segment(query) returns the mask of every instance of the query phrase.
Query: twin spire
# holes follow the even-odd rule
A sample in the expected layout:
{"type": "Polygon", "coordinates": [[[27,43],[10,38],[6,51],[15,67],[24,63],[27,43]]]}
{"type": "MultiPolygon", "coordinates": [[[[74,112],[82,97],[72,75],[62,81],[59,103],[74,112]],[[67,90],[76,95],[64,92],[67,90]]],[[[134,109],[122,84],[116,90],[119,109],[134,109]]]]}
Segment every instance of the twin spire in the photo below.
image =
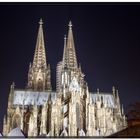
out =
{"type": "MultiPolygon", "coordinates": [[[[76,55],[74,42],[72,28],[72,24],[70,20],[68,27],[69,26],[68,36],[67,40],[65,35],[64,40],[64,44],[63,57],[62,62],[63,60],[63,66],[66,67],[70,68],[71,69],[77,68],[77,60],[76,55]]],[[[46,64],[46,58],[45,47],[43,31],[43,22],[41,18],[39,22],[39,27],[37,39],[35,52],[34,55],[33,63],[33,67],[38,67],[36,68],[42,67],[46,68],[47,67],[46,64]]]]}
{"type": "Polygon", "coordinates": [[[40,19],[39,24],[39,28],[37,38],[35,51],[34,56],[33,63],[32,65],[30,64],[28,75],[28,82],[27,87],[28,89],[44,91],[47,90],[51,90],[51,83],[50,78],[51,80],[50,68],[48,64],[47,66],[46,58],[45,47],[43,31],[43,23],[42,19],[40,19]]]}
{"type": "Polygon", "coordinates": [[[63,66],[68,68],[73,69],[77,68],[77,60],[76,55],[74,42],[72,28],[72,24],[70,20],[68,27],[69,25],[68,37],[66,41],[66,35],[64,38],[64,46],[63,57],[62,62],[63,60],[63,66]]]}
{"type": "MultiPolygon", "coordinates": [[[[51,90],[51,71],[49,65],[48,66],[46,60],[45,45],[43,31],[43,23],[42,19],[40,19],[39,24],[39,26],[37,38],[35,51],[34,56],[33,63],[34,64],[30,65],[28,75],[28,81],[27,88],[35,90],[51,90]]],[[[69,25],[68,36],[67,40],[65,35],[64,42],[64,49],[63,54],[62,65],[63,67],[67,67],[68,69],[73,70],[77,69],[77,61],[75,49],[73,35],[72,28],[72,24],[70,20],[69,25]]]]}
{"type": "Polygon", "coordinates": [[[43,27],[43,22],[41,18],[39,22],[39,27],[37,39],[35,53],[34,52],[33,67],[41,68],[40,67],[46,68],[47,67],[46,64],[46,57],[45,48],[44,37],[43,33],[43,29],[42,25],[43,27]]]}

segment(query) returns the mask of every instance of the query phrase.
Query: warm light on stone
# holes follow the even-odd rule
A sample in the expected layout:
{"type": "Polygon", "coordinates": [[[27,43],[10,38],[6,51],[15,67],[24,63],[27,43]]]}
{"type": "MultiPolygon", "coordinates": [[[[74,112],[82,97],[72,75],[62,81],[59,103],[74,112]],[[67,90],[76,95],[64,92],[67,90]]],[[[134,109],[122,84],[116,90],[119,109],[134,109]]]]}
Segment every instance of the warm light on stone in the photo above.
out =
{"type": "MultiPolygon", "coordinates": [[[[47,64],[46,57],[44,40],[43,29],[43,23],[42,18],[39,23],[39,28],[36,45],[33,62],[29,67],[28,77],[28,81],[26,89],[21,90],[15,89],[14,82],[11,86],[8,102],[7,114],[4,118],[3,129],[3,135],[6,136],[15,128],[21,129],[25,135],[29,137],[46,136],[46,137],[55,136],[61,137],[74,136],[108,136],[119,131],[127,127],[126,118],[124,114],[123,106],[121,106],[118,92],[113,86],[112,93],[107,93],[101,92],[98,88],[96,93],[89,92],[88,88],[87,83],[84,79],[84,73],[82,72],[80,64],[78,65],[75,49],[72,27],[72,22],[69,23],[69,29],[67,39],[64,36],[64,48],[62,61],[57,64],[56,77],[57,90],[53,92],[51,86],[50,65],[47,64]]],[[[16,135],[17,131],[14,134],[16,135]]]]}

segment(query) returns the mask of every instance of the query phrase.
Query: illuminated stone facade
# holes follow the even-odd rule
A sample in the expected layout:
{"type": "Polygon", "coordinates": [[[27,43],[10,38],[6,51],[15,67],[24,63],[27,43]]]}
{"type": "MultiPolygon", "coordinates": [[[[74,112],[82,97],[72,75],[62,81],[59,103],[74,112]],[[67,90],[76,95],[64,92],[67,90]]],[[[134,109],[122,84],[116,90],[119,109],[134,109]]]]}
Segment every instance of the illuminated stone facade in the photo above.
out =
{"type": "Polygon", "coordinates": [[[41,19],[39,23],[39,28],[36,46],[33,62],[29,67],[28,77],[28,81],[26,89],[21,90],[15,89],[14,82],[11,86],[8,102],[7,114],[5,115],[3,123],[3,135],[7,136],[10,131],[15,128],[19,127],[23,131],[26,136],[31,137],[36,137],[40,135],[47,136],[65,136],[74,136],[78,137],[83,136],[107,136],[119,131],[123,129],[127,126],[126,119],[123,110],[123,108],[120,103],[118,92],[113,86],[112,93],[104,93],[99,91],[99,88],[96,93],[89,92],[88,85],[84,79],[84,75],[82,71],[81,67],[77,62],[76,54],[72,29],[72,24],[73,23],[69,22],[68,38],[64,37],[64,48],[62,61],[59,62],[57,66],[56,75],[57,90],[54,92],[51,87],[51,76],[50,65],[48,65],[46,61],[45,46],[43,34],[43,23],[41,19]]]}

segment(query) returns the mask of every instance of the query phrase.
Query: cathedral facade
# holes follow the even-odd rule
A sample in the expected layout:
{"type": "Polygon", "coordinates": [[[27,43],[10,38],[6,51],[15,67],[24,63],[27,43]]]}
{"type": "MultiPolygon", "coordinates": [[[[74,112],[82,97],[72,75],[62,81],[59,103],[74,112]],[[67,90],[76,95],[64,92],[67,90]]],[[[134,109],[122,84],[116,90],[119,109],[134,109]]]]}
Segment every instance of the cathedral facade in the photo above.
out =
{"type": "Polygon", "coordinates": [[[62,59],[57,65],[56,72],[56,92],[52,91],[51,82],[51,74],[50,65],[47,63],[46,58],[44,38],[43,31],[43,23],[40,19],[38,33],[33,61],[34,62],[29,64],[28,81],[25,89],[22,90],[16,89],[14,83],[12,83],[10,90],[7,109],[7,113],[4,117],[3,126],[3,135],[7,136],[10,131],[15,128],[20,128],[27,137],[36,137],[40,136],[57,137],[67,137],[96,136],[108,136],[119,131],[123,129],[127,126],[126,119],[123,111],[123,107],[120,103],[119,95],[117,90],[113,87],[111,93],[106,93],[100,92],[98,88],[96,93],[89,92],[88,85],[84,78],[85,75],[82,71],[80,64],[78,64],[76,54],[73,35],[72,27],[72,23],[70,21],[69,24],[68,35],[64,37],[64,47],[62,59]]]}

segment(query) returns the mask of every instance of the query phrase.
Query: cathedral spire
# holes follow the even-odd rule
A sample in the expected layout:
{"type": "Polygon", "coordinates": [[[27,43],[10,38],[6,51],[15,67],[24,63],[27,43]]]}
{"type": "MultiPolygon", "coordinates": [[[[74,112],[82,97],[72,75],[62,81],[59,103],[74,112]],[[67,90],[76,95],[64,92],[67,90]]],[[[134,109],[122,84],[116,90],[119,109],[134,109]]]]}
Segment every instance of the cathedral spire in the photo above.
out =
{"type": "Polygon", "coordinates": [[[43,23],[42,19],[40,19],[39,24],[39,28],[37,38],[35,52],[34,54],[33,65],[30,64],[29,68],[28,77],[28,81],[27,88],[29,89],[42,91],[47,90],[51,90],[51,77],[50,72],[51,74],[50,67],[51,66],[47,65],[46,58],[45,47],[43,31],[43,23]]]}
{"type": "Polygon", "coordinates": [[[66,49],[67,51],[66,46],[66,34],[64,37],[64,45],[63,56],[63,60],[62,60],[64,68],[67,64],[67,56],[66,58],[67,54],[66,49]]]}
{"type": "MultiPolygon", "coordinates": [[[[72,28],[72,24],[70,20],[68,27],[69,26],[68,36],[67,40],[67,44],[64,44],[64,51],[65,53],[63,55],[63,60],[64,60],[63,64],[66,65],[67,65],[68,68],[73,68],[71,69],[76,68],[77,68],[77,61],[75,49],[73,35],[72,28]]],[[[66,38],[64,42],[66,43],[66,38]]]]}
{"type": "Polygon", "coordinates": [[[36,46],[34,56],[33,63],[33,67],[38,67],[38,68],[42,67],[46,68],[47,66],[46,65],[46,61],[45,46],[44,40],[43,29],[43,23],[42,19],[40,19],[39,24],[38,36],[37,37],[36,46]]]}

